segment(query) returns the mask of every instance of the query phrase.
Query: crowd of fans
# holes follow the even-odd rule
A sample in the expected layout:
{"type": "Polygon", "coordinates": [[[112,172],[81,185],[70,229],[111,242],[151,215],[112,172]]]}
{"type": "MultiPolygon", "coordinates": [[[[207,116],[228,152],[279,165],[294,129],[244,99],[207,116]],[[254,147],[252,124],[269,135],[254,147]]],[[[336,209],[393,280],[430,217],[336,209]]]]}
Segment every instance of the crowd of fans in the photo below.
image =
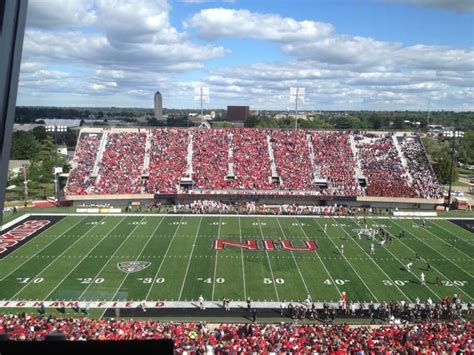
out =
{"type": "Polygon", "coordinates": [[[349,138],[350,132],[313,132],[312,137],[313,147],[316,163],[319,167],[319,171],[320,177],[327,180],[328,184],[328,188],[326,194],[330,195],[345,196],[356,196],[362,194],[355,175],[355,161],[349,138]]]}
{"type": "Polygon", "coordinates": [[[91,177],[98,152],[98,150],[102,136],[102,134],[92,133],[88,133],[80,135],[74,158],[76,164],[69,174],[68,183],[66,187],[66,193],[73,195],[82,195],[87,194],[89,187],[92,186],[94,181],[91,177]]]}
{"type": "Polygon", "coordinates": [[[99,194],[136,194],[141,193],[142,189],[142,179],[141,179],[145,153],[146,133],[134,132],[122,132],[120,133],[109,133],[107,137],[107,142],[100,162],[99,175],[95,183],[94,193],[99,194]]]}
{"type": "Polygon", "coordinates": [[[330,325],[289,323],[267,324],[223,324],[212,326],[202,322],[179,323],[171,322],[160,322],[149,320],[131,320],[112,319],[94,320],[86,318],[57,318],[53,316],[36,316],[22,314],[20,315],[0,315],[0,332],[8,332],[11,339],[21,341],[42,340],[50,333],[63,333],[69,341],[97,340],[173,339],[176,353],[257,353],[280,352],[303,353],[317,352],[322,353],[371,352],[402,352],[417,353],[434,352],[439,353],[446,352],[455,353],[459,352],[472,353],[474,349],[472,338],[473,328],[471,322],[453,321],[438,323],[427,322],[403,325],[367,326],[350,326],[346,324],[334,324],[330,325]]]}
{"type": "Polygon", "coordinates": [[[176,193],[181,177],[189,177],[187,162],[187,157],[189,141],[188,131],[180,129],[170,128],[159,129],[151,130],[151,144],[150,151],[149,174],[147,188],[147,192],[152,193],[176,193]]]}
{"type": "Polygon", "coordinates": [[[101,134],[89,133],[81,135],[74,161],[75,168],[71,172],[66,189],[70,195],[99,194],[178,193],[185,191],[180,188],[181,179],[186,178],[195,185],[188,187],[189,192],[198,191],[232,191],[284,193],[302,193],[338,196],[356,196],[413,197],[436,198],[440,196],[437,182],[421,144],[416,139],[402,139],[398,149],[391,134],[307,131],[303,130],[279,130],[242,128],[234,129],[192,129],[162,128],[123,132],[113,131],[109,132],[99,165],[98,176],[91,176],[102,138],[101,134]],[[367,186],[361,187],[358,178],[366,177],[367,186]]]}
{"type": "Polygon", "coordinates": [[[200,189],[224,189],[228,187],[224,177],[228,174],[229,148],[230,135],[231,130],[225,129],[220,130],[199,129],[193,133],[193,177],[195,182],[195,186],[200,189]]]}
{"type": "Polygon", "coordinates": [[[242,128],[233,130],[233,156],[234,170],[236,178],[229,181],[228,187],[235,189],[243,189],[266,190],[278,188],[271,181],[271,173],[270,158],[268,148],[267,135],[270,130],[262,129],[258,129],[242,128]]]}
{"type": "Polygon", "coordinates": [[[363,172],[368,180],[367,195],[372,196],[395,197],[416,197],[415,189],[409,185],[408,180],[407,173],[403,167],[398,151],[393,141],[393,137],[390,133],[382,136],[372,134],[358,134],[354,137],[357,142],[358,157],[361,162],[363,172]]]}
{"type": "Polygon", "coordinates": [[[429,163],[423,147],[417,137],[404,137],[401,146],[402,152],[407,160],[409,172],[413,179],[413,184],[416,188],[417,196],[424,198],[438,198],[442,196],[437,179],[429,163]]]}
{"type": "Polygon", "coordinates": [[[282,180],[281,188],[292,190],[312,190],[312,185],[313,171],[310,159],[310,154],[306,136],[306,131],[300,130],[271,130],[271,141],[273,148],[276,165],[278,174],[282,180]]]}
{"type": "Polygon", "coordinates": [[[179,212],[199,214],[214,213],[228,213],[236,211],[235,207],[230,204],[219,201],[213,200],[196,200],[192,202],[185,204],[179,204],[172,209],[175,213],[179,212]]]}

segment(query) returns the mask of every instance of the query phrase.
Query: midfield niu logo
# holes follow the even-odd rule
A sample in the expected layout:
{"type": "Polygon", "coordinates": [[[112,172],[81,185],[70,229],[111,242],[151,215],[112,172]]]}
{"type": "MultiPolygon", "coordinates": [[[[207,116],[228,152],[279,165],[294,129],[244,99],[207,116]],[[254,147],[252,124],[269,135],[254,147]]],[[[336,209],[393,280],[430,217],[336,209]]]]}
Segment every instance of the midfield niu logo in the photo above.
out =
{"type": "Polygon", "coordinates": [[[242,242],[231,240],[218,239],[220,240],[214,240],[213,245],[213,250],[224,250],[225,246],[229,246],[241,248],[249,250],[262,250],[273,251],[278,249],[282,250],[299,251],[316,251],[318,248],[316,241],[311,240],[303,241],[304,245],[300,246],[294,246],[293,241],[289,240],[246,240],[242,242]]]}

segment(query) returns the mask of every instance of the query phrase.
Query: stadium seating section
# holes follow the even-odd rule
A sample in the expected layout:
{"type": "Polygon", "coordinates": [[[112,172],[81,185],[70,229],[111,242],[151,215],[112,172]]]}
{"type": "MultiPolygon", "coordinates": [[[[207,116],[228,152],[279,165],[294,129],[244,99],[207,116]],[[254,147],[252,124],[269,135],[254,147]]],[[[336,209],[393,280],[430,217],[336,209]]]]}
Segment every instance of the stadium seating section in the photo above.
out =
{"type": "Polygon", "coordinates": [[[408,353],[412,354],[431,353],[473,353],[472,336],[472,324],[468,322],[456,321],[441,323],[423,323],[407,325],[391,325],[372,327],[363,326],[353,327],[346,324],[320,325],[286,323],[262,325],[256,324],[222,324],[211,328],[204,323],[166,323],[148,320],[116,320],[112,319],[96,320],[85,318],[56,318],[52,317],[24,315],[0,315],[0,334],[7,331],[13,341],[41,340],[50,333],[62,332],[68,340],[112,340],[173,339],[176,353],[198,354],[229,353],[373,353],[408,353]]]}
{"type": "Polygon", "coordinates": [[[439,187],[422,145],[417,136],[384,133],[265,129],[197,129],[162,128],[158,129],[109,130],[100,132],[82,131],[78,143],[66,189],[66,195],[148,194],[177,194],[186,192],[180,188],[181,179],[192,179],[194,191],[209,191],[251,193],[257,191],[265,191],[269,193],[305,193],[335,196],[362,196],[440,198],[439,187]]]}

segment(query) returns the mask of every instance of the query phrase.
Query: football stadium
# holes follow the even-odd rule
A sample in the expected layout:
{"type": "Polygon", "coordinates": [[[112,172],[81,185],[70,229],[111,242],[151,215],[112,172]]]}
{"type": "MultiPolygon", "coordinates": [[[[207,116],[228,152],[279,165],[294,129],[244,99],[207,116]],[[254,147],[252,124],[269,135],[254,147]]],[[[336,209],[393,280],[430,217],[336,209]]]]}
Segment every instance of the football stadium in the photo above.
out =
{"type": "MultiPolygon", "coordinates": [[[[134,319],[154,320],[153,330],[131,336],[140,339],[162,339],[170,322],[185,332],[207,332],[202,337],[186,338],[185,346],[203,346],[211,333],[205,324],[232,323],[219,332],[250,331],[239,323],[264,323],[276,332],[307,332],[306,324],[406,324],[424,322],[434,327],[445,320],[470,320],[474,292],[472,261],[474,246],[474,220],[463,217],[444,217],[434,207],[444,204],[443,196],[417,135],[380,132],[362,133],[292,130],[172,128],[145,130],[83,130],[80,134],[71,170],[64,191],[71,206],[43,213],[11,214],[2,231],[0,282],[0,306],[3,312],[14,314],[25,312],[43,316],[51,312],[59,323],[62,317],[110,323],[123,319],[121,326],[134,319]],[[283,326],[278,322],[294,322],[283,326]]],[[[5,329],[20,338],[37,339],[49,332],[39,325],[39,331],[23,333],[20,320],[5,316],[4,320],[18,325],[5,329]]],[[[125,333],[102,331],[88,336],[77,329],[75,339],[122,339],[125,333]]],[[[256,349],[245,340],[237,349],[256,349]]],[[[216,341],[217,348],[228,349],[229,343],[216,341]]]]}
{"type": "MultiPolygon", "coordinates": [[[[162,105],[166,90],[154,93],[155,109],[140,119],[97,120],[92,109],[75,128],[47,126],[43,117],[32,122],[40,143],[18,145],[28,127],[14,128],[15,104],[27,2],[20,0],[0,5],[0,47],[9,60],[0,62],[0,153],[0,354],[84,353],[88,352],[206,354],[473,353],[472,304],[474,300],[474,217],[470,204],[474,190],[473,184],[452,178],[459,169],[467,181],[471,151],[455,141],[461,136],[456,127],[446,127],[444,134],[434,135],[428,118],[401,129],[392,121],[380,128],[298,126],[298,100],[304,103],[304,88],[290,88],[290,102],[296,104],[294,119],[284,115],[291,126],[277,127],[258,112],[252,116],[248,106],[227,106],[237,121],[242,114],[246,122],[226,122],[204,117],[203,94],[209,95],[208,88],[198,87],[201,115],[188,112],[181,126],[169,112],[164,120],[162,105]],[[72,132],[60,157],[56,136],[72,132]],[[12,164],[14,156],[27,157],[29,148],[38,150],[35,156],[12,164]],[[445,150],[440,161],[433,157],[439,144],[445,150]],[[42,176],[47,164],[55,180],[42,176]],[[248,124],[251,119],[259,120],[259,125],[248,124]]],[[[103,27],[108,39],[94,41],[96,47],[110,40],[128,60],[129,51],[113,42],[117,35],[137,42],[161,17],[168,20],[169,3],[163,0],[165,10],[144,22],[154,24],[134,37],[113,27],[103,27]]],[[[78,97],[88,90],[99,96],[118,85],[101,78],[106,74],[120,81],[126,72],[104,69],[115,62],[109,58],[95,71],[94,80],[104,82],[80,90],[78,97]]],[[[30,66],[40,75],[70,80],[62,71],[77,64],[65,64],[55,51],[58,63],[49,72],[39,64],[26,62],[20,88],[29,86],[30,66]]],[[[92,2],[85,11],[95,16],[83,18],[87,36],[97,36],[95,15],[103,18],[104,3],[92,2]]],[[[165,38],[153,35],[153,41],[168,43],[176,36],[188,42],[168,23],[165,38]]],[[[27,30],[25,43],[36,49],[30,38],[44,23],[30,18],[33,30],[27,30]]],[[[184,1],[178,6],[207,6],[205,1],[184,1]]],[[[278,19],[297,32],[296,20],[278,19]]],[[[148,91],[128,88],[127,95],[142,95],[148,91]]],[[[365,84],[377,77],[358,74],[365,84]]],[[[198,26],[191,19],[182,26],[187,29],[198,26]]],[[[293,50],[285,36],[283,51],[293,50]]],[[[251,11],[238,10],[250,22],[251,11]]],[[[40,14],[37,3],[33,1],[32,14],[40,14]]],[[[379,101],[386,105],[394,90],[379,101]]],[[[267,16],[260,15],[259,20],[269,25],[267,16]]],[[[36,110],[47,117],[49,108],[36,110]]],[[[132,77],[145,75],[131,69],[132,77]]],[[[336,66],[343,59],[330,57],[336,66]]],[[[472,135],[472,121],[465,130],[472,135]]],[[[45,21],[60,21],[45,15],[45,21]]],[[[311,78],[328,74],[323,70],[311,78]]],[[[331,125],[332,111],[325,122],[331,125]]],[[[323,26],[328,37],[332,30],[323,26]]],[[[275,124],[279,113],[272,113],[275,124]]]]}

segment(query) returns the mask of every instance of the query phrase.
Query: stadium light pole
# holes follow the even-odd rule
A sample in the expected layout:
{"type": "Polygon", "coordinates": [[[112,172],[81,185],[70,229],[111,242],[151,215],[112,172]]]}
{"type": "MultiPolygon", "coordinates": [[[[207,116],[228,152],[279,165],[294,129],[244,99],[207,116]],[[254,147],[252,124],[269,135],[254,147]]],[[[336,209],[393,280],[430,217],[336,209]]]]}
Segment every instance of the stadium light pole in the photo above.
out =
{"type": "Polygon", "coordinates": [[[446,131],[442,133],[446,137],[451,138],[451,153],[450,174],[449,181],[448,198],[447,205],[446,207],[450,208],[451,204],[452,183],[453,173],[454,158],[455,152],[455,138],[459,138],[464,136],[464,132],[460,131],[456,131],[454,127],[452,130],[446,131]]]}
{"type": "Polygon", "coordinates": [[[298,102],[304,103],[305,101],[305,88],[297,87],[291,87],[290,90],[290,103],[295,103],[295,130],[297,129],[298,115],[298,102]]]}
{"type": "Polygon", "coordinates": [[[194,100],[200,102],[201,114],[201,124],[204,120],[203,111],[203,103],[209,103],[210,101],[209,92],[209,88],[207,87],[196,87],[194,90],[194,100]]]}
{"type": "Polygon", "coordinates": [[[52,132],[54,136],[55,152],[55,165],[54,169],[55,185],[55,189],[56,205],[59,206],[60,202],[59,175],[58,175],[60,168],[58,168],[58,161],[57,140],[57,134],[59,133],[63,133],[67,131],[67,127],[66,126],[56,125],[50,125],[46,126],[46,132],[52,132]]]}

